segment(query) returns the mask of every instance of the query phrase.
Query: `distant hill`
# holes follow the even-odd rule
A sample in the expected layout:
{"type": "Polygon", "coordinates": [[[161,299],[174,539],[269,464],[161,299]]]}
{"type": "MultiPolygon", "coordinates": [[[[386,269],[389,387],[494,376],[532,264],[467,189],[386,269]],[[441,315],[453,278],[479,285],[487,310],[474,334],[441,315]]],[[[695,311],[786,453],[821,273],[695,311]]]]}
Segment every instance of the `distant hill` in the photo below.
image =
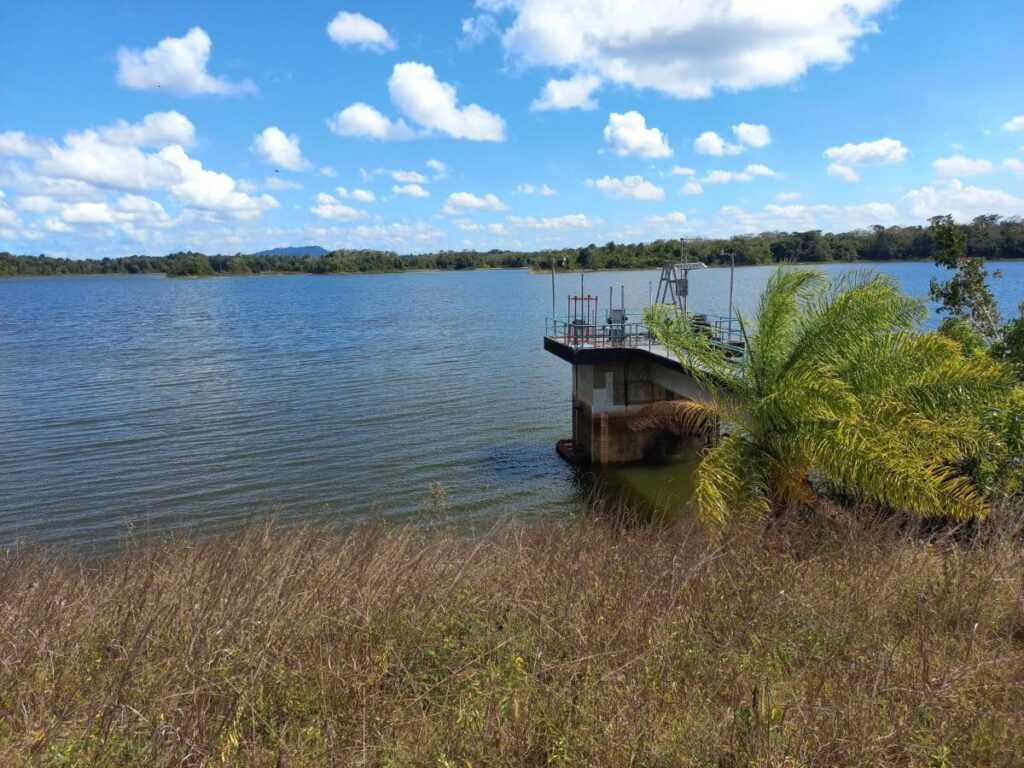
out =
{"type": "Polygon", "coordinates": [[[322,256],[326,255],[330,252],[323,247],[312,245],[306,246],[283,247],[260,251],[251,255],[262,256],[322,256]]]}

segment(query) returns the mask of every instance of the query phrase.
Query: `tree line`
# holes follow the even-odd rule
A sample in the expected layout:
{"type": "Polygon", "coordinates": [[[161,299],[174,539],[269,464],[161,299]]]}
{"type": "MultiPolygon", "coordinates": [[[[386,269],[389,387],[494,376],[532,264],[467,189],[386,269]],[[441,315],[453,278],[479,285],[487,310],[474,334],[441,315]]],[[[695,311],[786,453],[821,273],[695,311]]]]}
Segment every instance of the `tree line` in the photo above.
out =
{"type": "MultiPolygon", "coordinates": [[[[324,257],[250,254],[210,255],[194,252],[179,252],[160,257],[139,255],[101,259],[70,259],[45,256],[22,256],[0,251],[0,276],[23,276],[157,273],[172,276],[236,275],[270,273],[307,273],[311,274],[399,272],[413,270],[459,270],[485,268],[549,268],[553,265],[560,270],[653,268],[669,260],[688,258],[711,264],[727,264],[732,254],[737,265],[874,261],[935,260],[941,253],[931,221],[929,226],[879,226],[843,233],[828,233],[817,230],[802,232],[768,232],[724,238],[663,239],[645,243],[626,244],[611,242],[601,245],[522,252],[497,249],[486,251],[448,251],[403,255],[393,251],[344,249],[333,251],[324,257]]],[[[956,226],[965,239],[967,254],[973,259],[1024,259],[1024,218],[984,215],[956,226]]]]}

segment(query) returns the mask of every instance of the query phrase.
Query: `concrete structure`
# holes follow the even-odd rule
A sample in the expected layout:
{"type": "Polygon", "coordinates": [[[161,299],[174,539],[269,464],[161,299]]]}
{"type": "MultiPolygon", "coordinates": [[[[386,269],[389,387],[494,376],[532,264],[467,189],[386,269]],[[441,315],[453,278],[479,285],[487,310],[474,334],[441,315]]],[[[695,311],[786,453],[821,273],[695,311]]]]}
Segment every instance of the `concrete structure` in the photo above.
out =
{"type": "Polygon", "coordinates": [[[695,454],[707,445],[708,437],[697,434],[674,434],[665,430],[635,431],[629,427],[629,418],[646,406],[656,402],[683,399],[710,399],[710,394],[696,382],[686,367],[653,341],[646,329],[638,324],[624,328],[599,328],[589,335],[571,327],[571,323],[553,322],[544,338],[544,348],[572,365],[572,441],[562,441],[558,449],[568,460],[588,463],[659,462],[678,454],[695,454]]]}

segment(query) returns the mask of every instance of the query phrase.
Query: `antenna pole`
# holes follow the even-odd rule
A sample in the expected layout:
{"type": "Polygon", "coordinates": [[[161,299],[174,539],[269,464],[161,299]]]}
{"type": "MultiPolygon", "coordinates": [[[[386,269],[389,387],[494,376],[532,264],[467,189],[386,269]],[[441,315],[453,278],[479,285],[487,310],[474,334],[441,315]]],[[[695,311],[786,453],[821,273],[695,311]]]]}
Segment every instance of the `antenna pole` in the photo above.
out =
{"type": "Polygon", "coordinates": [[[551,271],[552,306],[552,321],[554,322],[557,316],[556,301],[555,272],[555,266],[554,255],[552,254],[550,263],[551,271]]]}

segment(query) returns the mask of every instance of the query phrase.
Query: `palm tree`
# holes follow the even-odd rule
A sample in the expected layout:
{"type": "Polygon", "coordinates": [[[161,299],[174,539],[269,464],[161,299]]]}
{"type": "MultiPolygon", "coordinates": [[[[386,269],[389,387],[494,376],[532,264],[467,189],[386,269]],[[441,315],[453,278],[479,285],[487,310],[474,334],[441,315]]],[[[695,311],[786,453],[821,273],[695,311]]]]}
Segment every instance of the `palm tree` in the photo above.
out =
{"type": "Polygon", "coordinates": [[[705,454],[696,475],[695,501],[701,517],[722,523],[741,515],[764,514],[778,508],[815,504],[821,489],[853,493],[920,516],[946,516],[960,520],[984,516],[987,510],[984,496],[956,467],[980,447],[996,439],[979,419],[980,406],[998,398],[1005,375],[999,364],[979,356],[966,356],[952,339],[915,330],[927,311],[921,302],[901,294],[892,278],[867,271],[852,271],[831,283],[820,271],[782,267],[771,276],[752,322],[738,317],[747,353],[739,360],[732,358],[683,316],[667,306],[649,307],[644,318],[657,339],[685,364],[712,395],[710,402],[685,400],[649,407],[633,418],[634,428],[668,427],[714,431],[720,425],[725,436],[705,454]]]}

